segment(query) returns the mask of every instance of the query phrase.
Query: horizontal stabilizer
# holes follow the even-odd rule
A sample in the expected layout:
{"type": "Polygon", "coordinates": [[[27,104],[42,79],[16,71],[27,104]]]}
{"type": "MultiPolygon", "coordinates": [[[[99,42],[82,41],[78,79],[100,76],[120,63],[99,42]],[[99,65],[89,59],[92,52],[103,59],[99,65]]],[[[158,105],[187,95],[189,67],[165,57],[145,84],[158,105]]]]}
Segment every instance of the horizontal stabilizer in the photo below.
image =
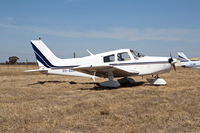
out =
{"type": "Polygon", "coordinates": [[[42,70],[37,69],[33,70],[27,70],[23,72],[38,72],[47,73],[49,71],[47,70],[42,70]]]}

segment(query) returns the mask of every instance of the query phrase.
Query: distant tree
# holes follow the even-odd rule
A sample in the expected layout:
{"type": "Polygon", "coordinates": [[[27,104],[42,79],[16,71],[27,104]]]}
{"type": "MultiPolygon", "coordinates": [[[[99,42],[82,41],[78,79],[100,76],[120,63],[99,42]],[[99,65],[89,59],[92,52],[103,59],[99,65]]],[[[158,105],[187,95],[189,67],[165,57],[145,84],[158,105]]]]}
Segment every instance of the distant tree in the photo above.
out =
{"type": "Polygon", "coordinates": [[[17,56],[12,56],[10,57],[9,58],[9,62],[8,60],[9,64],[16,64],[19,59],[17,56]]]}

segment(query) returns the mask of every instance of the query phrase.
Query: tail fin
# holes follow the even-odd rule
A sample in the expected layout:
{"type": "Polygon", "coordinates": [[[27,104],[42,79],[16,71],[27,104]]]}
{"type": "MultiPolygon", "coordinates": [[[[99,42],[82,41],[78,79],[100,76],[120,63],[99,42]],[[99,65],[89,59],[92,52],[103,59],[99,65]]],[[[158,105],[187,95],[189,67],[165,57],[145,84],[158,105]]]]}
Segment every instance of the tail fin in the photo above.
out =
{"type": "Polygon", "coordinates": [[[180,60],[183,61],[190,61],[190,60],[183,52],[179,52],[177,53],[180,60]]]}
{"type": "Polygon", "coordinates": [[[50,68],[48,68],[41,63],[41,62],[37,60],[38,66],[39,66],[39,70],[48,70],[50,68]]]}
{"type": "Polygon", "coordinates": [[[41,70],[42,69],[50,68],[52,67],[56,67],[55,64],[57,64],[58,60],[60,60],[59,58],[55,56],[49,48],[44,44],[42,40],[31,40],[32,47],[34,51],[38,64],[41,70]]]}

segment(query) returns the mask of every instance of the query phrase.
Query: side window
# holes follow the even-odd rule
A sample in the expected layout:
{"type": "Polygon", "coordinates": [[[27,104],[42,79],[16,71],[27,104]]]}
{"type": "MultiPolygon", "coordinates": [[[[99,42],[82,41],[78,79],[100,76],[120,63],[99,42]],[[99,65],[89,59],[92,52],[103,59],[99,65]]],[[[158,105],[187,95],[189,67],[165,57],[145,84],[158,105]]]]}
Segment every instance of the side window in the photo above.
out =
{"type": "Polygon", "coordinates": [[[115,58],[114,53],[113,55],[105,56],[104,58],[104,62],[114,62],[115,60],[115,58]]]}
{"type": "Polygon", "coordinates": [[[122,52],[124,53],[118,53],[117,56],[118,61],[126,61],[131,60],[131,59],[128,53],[126,52],[122,52]]]}

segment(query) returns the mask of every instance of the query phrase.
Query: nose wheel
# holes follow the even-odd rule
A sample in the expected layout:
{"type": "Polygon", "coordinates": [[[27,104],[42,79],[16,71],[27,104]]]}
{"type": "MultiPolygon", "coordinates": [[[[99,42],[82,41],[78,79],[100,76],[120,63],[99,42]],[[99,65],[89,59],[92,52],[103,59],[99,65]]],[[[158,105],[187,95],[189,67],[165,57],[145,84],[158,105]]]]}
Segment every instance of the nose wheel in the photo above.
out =
{"type": "Polygon", "coordinates": [[[162,78],[160,78],[157,74],[155,77],[149,78],[146,80],[151,84],[157,86],[162,86],[167,84],[167,82],[162,78]]]}

